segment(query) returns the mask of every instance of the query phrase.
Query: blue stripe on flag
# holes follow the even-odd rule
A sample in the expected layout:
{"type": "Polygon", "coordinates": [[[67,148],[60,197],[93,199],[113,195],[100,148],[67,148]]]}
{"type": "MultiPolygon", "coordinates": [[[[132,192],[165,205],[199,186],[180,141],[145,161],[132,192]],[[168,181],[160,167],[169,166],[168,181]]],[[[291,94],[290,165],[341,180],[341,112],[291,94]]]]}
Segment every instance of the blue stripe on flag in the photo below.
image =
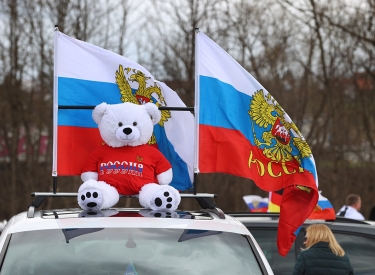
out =
{"type": "Polygon", "coordinates": [[[247,204],[250,209],[264,208],[268,207],[268,203],[263,202],[259,202],[256,206],[252,203],[249,203],[247,204]]]}
{"type": "Polygon", "coordinates": [[[159,150],[163,153],[164,156],[168,159],[172,166],[173,173],[173,177],[171,185],[179,190],[184,190],[192,188],[192,184],[189,176],[187,164],[185,163],[175,151],[172,144],[169,141],[163,128],[158,124],[154,126],[154,132],[157,142],[159,150]]]}
{"type": "Polygon", "coordinates": [[[273,125],[270,125],[266,128],[257,129],[257,128],[252,129],[252,121],[248,113],[250,106],[250,100],[253,98],[235,89],[232,85],[222,82],[218,79],[204,76],[200,76],[200,89],[205,91],[200,96],[201,109],[209,109],[211,112],[200,112],[200,124],[207,125],[240,131],[251,144],[255,145],[254,138],[254,131],[257,136],[261,136],[264,131],[270,131],[273,125]]]}
{"type": "Polygon", "coordinates": [[[297,236],[300,231],[302,227],[302,225],[296,229],[294,233],[295,236],[297,236]]]}
{"type": "Polygon", "coordinates": [[[58,110],[58,125],[61,126],[71,126],[87,128],[97,128],[97,124],[93,121],[92,116],[92,110],[83,110],[62,109],[58,110]]]}
{"type": "Polygon", "coordinates": [[[332,204],[327,200],[321,200],[323,201],[318,201],[318,205],[323,209],[333,208],[332,204]]]}
{"type": "Polygon", "coordinates": [[[108,83],[93,81],[70,78],[60,77],[58,79],[58,104],[61,105],[86,106],[95,106],[103,102],[111,104],[121,103],[121,95],[119,90],[117,84],[113,83],[108,83]]]}
{"type": "Polygon", "coordinates": [[[249,96],[238,91],[234,87],[215,78],[200,76],[200,89],[205,92],[200,94],[200,99],[201,109],[207,108],[211,112],[200,112],[200,124],[209,125],[216,127],[221,127],[229,129],[238,130],[249,127],[250,120],[247,112],[242,110],[249,110],[250,98],[249,96]]]}

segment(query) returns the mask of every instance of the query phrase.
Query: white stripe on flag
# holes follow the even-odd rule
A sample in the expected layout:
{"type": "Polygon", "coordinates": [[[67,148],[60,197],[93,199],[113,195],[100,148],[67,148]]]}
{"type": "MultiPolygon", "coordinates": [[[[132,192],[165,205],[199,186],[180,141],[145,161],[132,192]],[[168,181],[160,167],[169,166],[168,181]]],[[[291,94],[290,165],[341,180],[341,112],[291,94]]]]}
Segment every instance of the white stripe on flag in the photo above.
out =
{"type": "Polygon", "coordinates": [[[55,61],[58,64],[56,74],[60,77],[65,77],[102,82],[115,83],[114,72],[118,69],[119,63],[130,68],[142,71],[145,74],[153,78],[150,72],[142,66],[132,60],[120,55],[83,41],[78,40],[68,36],[58,31],[57,57],[55,61]]]}
{"type": "Polygon", "coordinates": [[[196,40],[199,40],[198,56],[199,60],[198,75],[212,77],[231,85],[240,92],[251,95],[257,90],[263,89],[265,91],[266,89],[254,78],[233,58],[218,45],[203,33],[199,31],[196,40]],[[209,54],[202,54],[204,53],[211,53],[209,54]]]}

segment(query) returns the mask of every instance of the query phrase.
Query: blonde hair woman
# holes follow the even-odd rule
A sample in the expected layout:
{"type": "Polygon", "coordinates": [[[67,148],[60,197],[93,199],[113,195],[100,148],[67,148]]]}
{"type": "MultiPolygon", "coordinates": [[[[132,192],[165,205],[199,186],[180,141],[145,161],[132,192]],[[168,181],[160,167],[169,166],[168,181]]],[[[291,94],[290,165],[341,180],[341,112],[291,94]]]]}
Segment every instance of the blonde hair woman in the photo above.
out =
{"type": "Polygon", "coordinates": [[[299,253],[294,269],[293,275],[307,274],[311,275],[316,274],[321,274],[352,275],[354,272],[349,259],[345,252],[336,240],[330,228],[323,224],[315,224],[308,227],[306,230],[305,242],[306,248],[299,253]]]}

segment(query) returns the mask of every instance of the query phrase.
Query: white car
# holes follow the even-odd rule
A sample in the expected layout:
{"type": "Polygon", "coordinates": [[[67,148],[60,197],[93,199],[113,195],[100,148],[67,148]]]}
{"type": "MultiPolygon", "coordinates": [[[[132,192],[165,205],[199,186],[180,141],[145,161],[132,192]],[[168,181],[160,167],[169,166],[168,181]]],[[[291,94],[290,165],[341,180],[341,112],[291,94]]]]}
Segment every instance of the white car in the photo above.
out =
{"type": "Polygon", "coordinates": [[[0,237],[0,275],[35,274],[75,274],[79,275],[114,274],[122,275],[165,274],[242,274],[273,274],[265,256],[248,229],[236,219],[223,213],[210,199],[198,194],[186,197],[195,197],[204,209],[197,211],[160,212],[143,209],[115,208],[95,212],[78,209],[44,210],[34,211],[49,193],[34,193],[35,199],[27,212],[20,213],[9,220],[0,237]]]}

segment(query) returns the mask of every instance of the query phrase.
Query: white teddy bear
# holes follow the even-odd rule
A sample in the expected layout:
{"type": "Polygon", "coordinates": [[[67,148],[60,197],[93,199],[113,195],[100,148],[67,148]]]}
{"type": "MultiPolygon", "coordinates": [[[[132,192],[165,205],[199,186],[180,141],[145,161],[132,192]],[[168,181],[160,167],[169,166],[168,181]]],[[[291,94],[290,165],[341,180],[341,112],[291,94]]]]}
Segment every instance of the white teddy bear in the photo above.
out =
{"type": "Polygon", "coordinates": [[[90,154],[87,162],[82,169],[81,179],[85,182],[78,189],[78,204],[84,210],[94,210],[108,209],[117,203],[120,195],[139,195],[139,202],[144,208],[162,211],[172,211],[177,209],[181,199],[178,191],[169,185],[172,180],[172,168],[168,161],[159,150],[147,144],[153,134],[153,126],[159,122],[161,114],[156,105],[152,103],[141,105],[126,102],[118,104],[110,104],[102,103],[95,107],[92,114],[93,119],[97,123],[101,136],[105,143],[90,154]]]}

